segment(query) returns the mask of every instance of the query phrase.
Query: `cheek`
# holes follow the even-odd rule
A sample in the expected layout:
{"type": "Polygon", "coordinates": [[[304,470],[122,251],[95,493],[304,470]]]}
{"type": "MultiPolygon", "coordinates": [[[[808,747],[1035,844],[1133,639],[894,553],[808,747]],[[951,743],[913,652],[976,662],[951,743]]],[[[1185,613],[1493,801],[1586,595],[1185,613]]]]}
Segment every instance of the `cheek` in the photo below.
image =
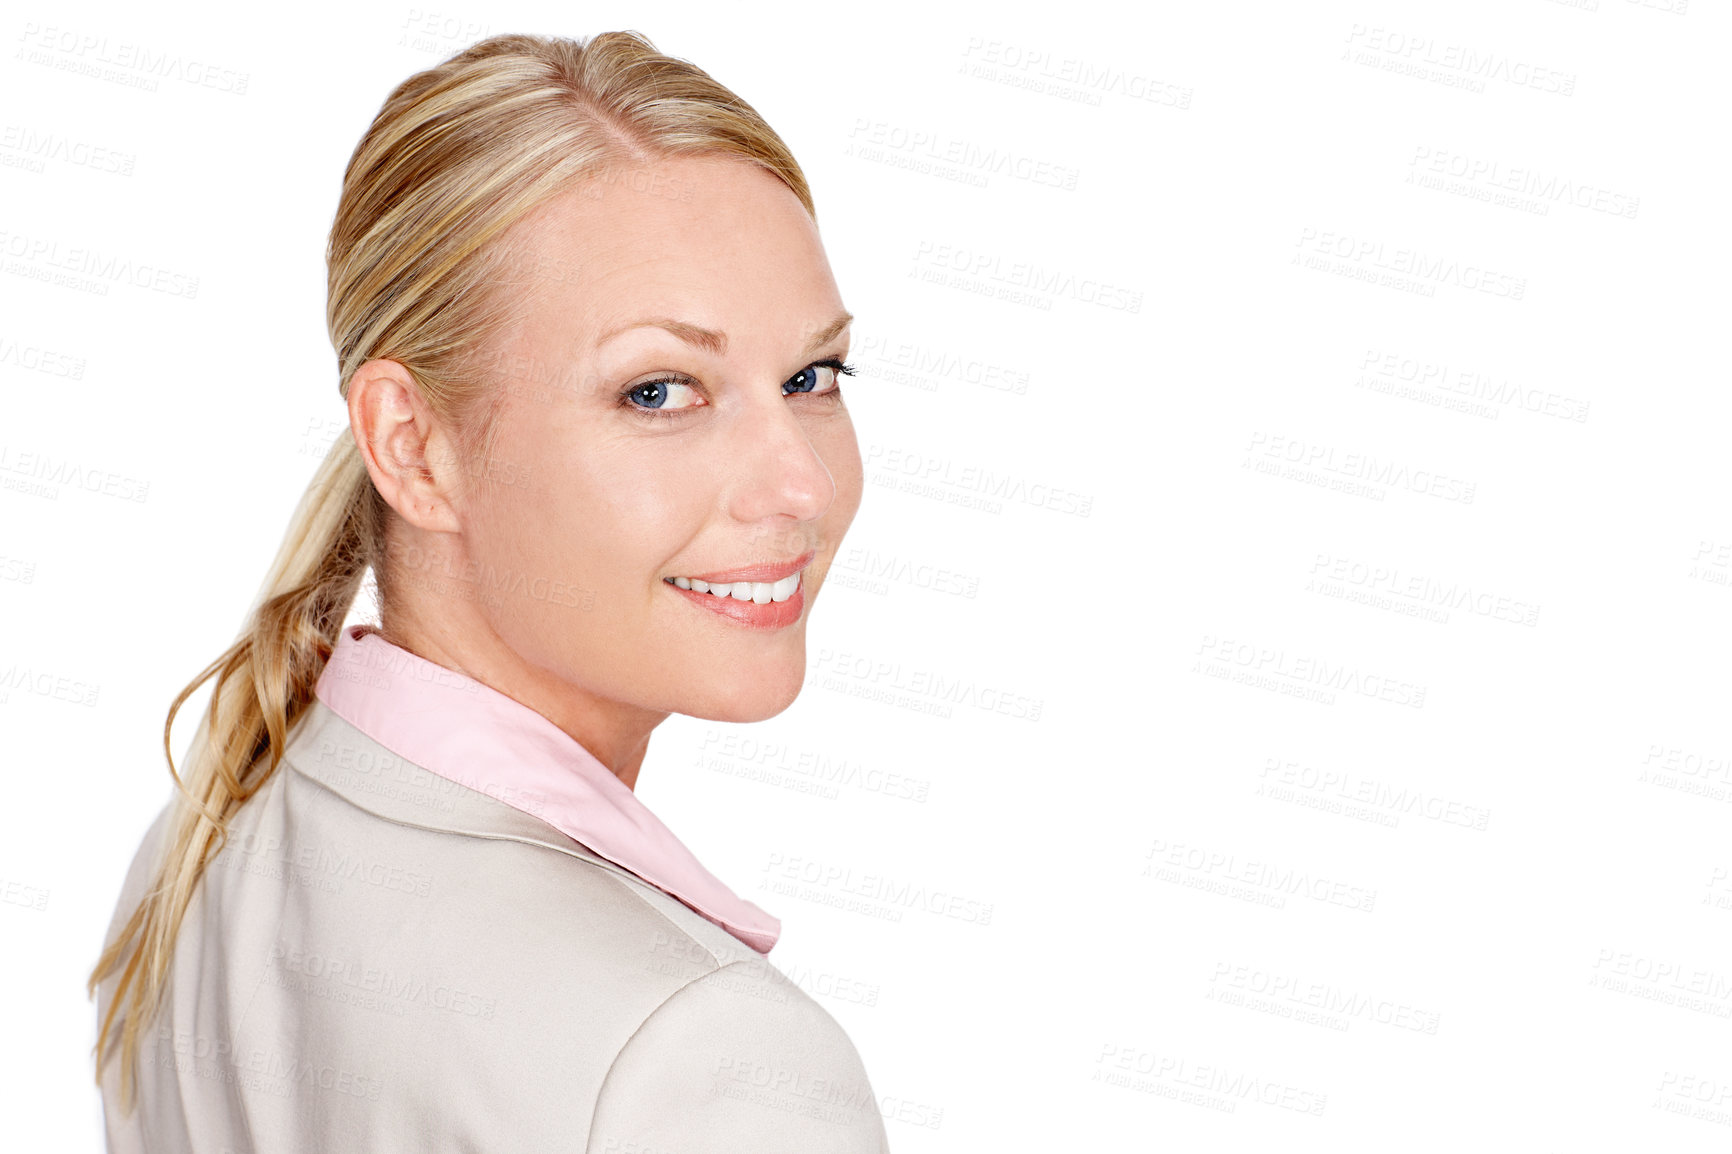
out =
{"type": "Polygon", "coordinates": [[[563,581],[580,580],[590,588],[599,576],[593,561],[608,554],[611,513],[608,506],[616,491],[606,484],[605,472],[594,468],[595,453],[554,429],[535,430],[513,429],[517,436],[499,438],[503,447],[489,466],[490,481],[477,486],[468,505],[465,532],[478,559],[493,564],[500,572],[563,581]]]}
{"type": "Polygon", "coordinates": [[[705,471],[645,449],[642,443],[614,446],[593,444],[575,445],[550,456],[548,466],[534,492],[523,494],[518,530],[532,539],[528,547],[553,560],[594,588],[615,590],[630,601],[659,578],[658,572],[703,521],[708,493],[697,483],[705,471]]]}
{"type": "Polygon", "coordinates": [[[829,516],[841,519],[844,525],[851,520],[860,503],[863,486],[863,467],[856,436],[851,422],[843,421],[828,431],[818,449],[835,487],[835,498],[829,516]]]}

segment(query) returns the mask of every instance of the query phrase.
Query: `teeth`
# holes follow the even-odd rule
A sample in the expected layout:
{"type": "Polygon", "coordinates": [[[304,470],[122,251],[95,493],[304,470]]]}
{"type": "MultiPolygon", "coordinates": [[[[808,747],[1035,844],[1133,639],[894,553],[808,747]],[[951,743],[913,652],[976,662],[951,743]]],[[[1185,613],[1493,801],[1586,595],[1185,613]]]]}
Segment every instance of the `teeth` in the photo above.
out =
{"type": "Polygon", "coordinates": [[[710,583],[701,579],[680,577],[671,578],[672,583],[681,588],[718,597],[752,602],[760,605],[772,602],[787,601],[800,586],[801,572],[797,571],[788,577],[772,583],[758,582],[710,583]]]}

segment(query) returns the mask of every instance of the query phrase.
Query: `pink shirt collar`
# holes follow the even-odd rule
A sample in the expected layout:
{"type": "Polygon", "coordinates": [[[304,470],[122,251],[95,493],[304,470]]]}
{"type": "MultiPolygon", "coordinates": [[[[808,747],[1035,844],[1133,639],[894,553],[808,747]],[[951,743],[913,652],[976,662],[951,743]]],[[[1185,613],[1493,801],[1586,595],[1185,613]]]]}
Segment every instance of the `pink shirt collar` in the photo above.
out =
{"type": "Polygon", "coordinates": [[[374,626],[361,624],[344,627],[314,692],[327,707],[381,745],[418,766],[534,816],[673,897],[762,954],[768,954],[780,935],[780,920],[734,893],[709,871],[621,780],[569,735],[534,710],[461,673],[444,668],[388,641],[374,626]]]}

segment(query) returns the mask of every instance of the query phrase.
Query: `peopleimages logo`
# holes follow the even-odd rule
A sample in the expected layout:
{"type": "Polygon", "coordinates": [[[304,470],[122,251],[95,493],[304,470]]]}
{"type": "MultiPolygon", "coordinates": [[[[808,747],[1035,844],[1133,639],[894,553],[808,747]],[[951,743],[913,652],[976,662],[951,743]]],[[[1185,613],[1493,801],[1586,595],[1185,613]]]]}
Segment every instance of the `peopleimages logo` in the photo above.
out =
{"type": "Polygon", "coordinates": [[[903,910],[916,909],[938,916],[980,926],[991,925],[995,904],[942,889],[933,889],[920,882],[869,871],[856,874],[854,867],[773,852],[764,866],[759,888],[818,902],[850,908],[899,921],[903,910]]]}
{"type": "Polygon", "coordinates": [[[1106,65],[1078,57],[1056,55],[1045,48],[1030,48],[1011,42],[971,37],[964,50],[960,71],[968,75],[1092,105],[1101,105],[1103,93],[1182,110],[1188,109],[1194,92],[1190,87],[1161,80],[1149,73],[1106,65]]]}
{"type": "Polygon", "coordinates": [[[1446,501],[1472,504],[1477,491],[1477,483],[1364,451],[1343,449],[1321,442],[1260,429],[1253,431],[1245,450],[1248,455],[1241,466],[1289,479],[1314,478],[1329,487],[1355,494],[1375,495],[1378,500],[1391,487],[1446,501]]]}
{"type": "Polygon", "coordinates": [[[1045,699],[1022,694],[1000,684],[983,683],[972,677],[949,674],[941,670],[905,666],[899,661],[890,661],[822,648],[812,664],[812,675],[829,689],[855,685],[875,692],[859,695],[890,701],[897,692],[936,704],[964,706],[1021,720],[1040,721],[1045,699]]]}
{"type": "Polygon", "coordinates": [[[59,240],[0,230],[0,254],[12,259],[5,268],[7,272],[47,282],[64,278],[68,287],[96,287],[106,296],[108,284],[125,283],[134,287],[190,300],[198,296],[199,279],[188,274],[90,247],[62,246],[59,240]],[[76,278],[92,278],[87,283],[76,278]]]}
{"type": "MultiPolygon", "coordinates": [[[[1554,203],[1563,203],[1613,216],[1634,219],[1639,211],[1640,198],[1520,165],[1509,165],[1500,160],[1477,157],[1423,144],[1416,146],[1406,183],[1422,183],[1427,176],[1452,178],[1470,186],[1484,186],[1480,191],[1497,190],[1533,201],[1543,213],[1554,203]]],[[[1427,187],[1445,187],[1439,183],[1427,187]]]]}
{"type": "Polygon", "coordinates": [[[1405,707],[1423,708],[1428,687],[1342,663],[1333,663],[1326,658],[1300,654],[1289,655],[1288,650],[1206,634],[1201,640],[1194,655],[1193,671],[1265,687],[1286,687],[1322,693],[1332,702],[1333,691],[1347,692],[1405,707]]]}
{"type": "Polygon", "coordinates": [[[1304,264],[1306,255],[1334,259],[1360,271],[1367,280],[1378,279],[1379,270],[1433,289],[1440,283],[1513,301],[1521,301],[1525,295],[1527,279],[1450,258],[1435,257],[1414,248],[1385,246],[1384,241],[1302,226],[1293,263],[1304,264]]]}
{"type": "Polygon", "coordinates": [[[1236,888],[1260,891],[1260,897],[1276,899],[1253,902],[1283,908],[1285,897],[1301,897],[1359,912],[1373,913],[1379,891],[1301,869],[1285,867],[1266,860],[1242,859],[1236,854],[1214,850],[1196,845],[1154,839],[1145,859],[1142,875],[1227,896],[1244,897],[1231,891],[1236,888]]]}
{"type": "Polygon", "coordinates": [[[1026,261],[1007,262],[997,254],[982,252],[966,247],[920,240],[914,258],[915,264],[955,273],[1050,297],[1064,297],[1116,311],[1140,312],[1143,294],[1067,271],[1045,267],[1026,261]]]}
{"type": "Polygon", "coordinates": [[[246,95],[251,74],[188,57],[176,52],[154,50],[149,46],[122,40],[111,43],[110,37],[28,21],[17,39],[21,44],[17,58],[59,70],[117,82],[148,91],[157,91],[160,80],[173,80],[234,95],[246,95]]]}
{"type": "Polygon", "coordinates": [[[868,445],[862,463],[877,476],[900,481],[903,489],[923,495],[942,494],[976,499],[994,513],[1002,507],[998,502],[1012,502],[1047,511],[1087,517],[1092,510],[1093,496],[1009,471],[1004,472],[934,454],[873,442],[868,445]]]}
{"type": "Polygon", "coordinates": [[[1346,38],[1349,53],[1358,64],[1376,64],[1390,71],[1405,71],[1423,78],[1450,76],[1473,83],[1480,92],[1487,81],[1496,81],[1560,96],[1572,96],[1577,74],[1536,65],[1501,52],[1446,42],[1440,44],[1434,37],[1354,22],[1346,38]]]}

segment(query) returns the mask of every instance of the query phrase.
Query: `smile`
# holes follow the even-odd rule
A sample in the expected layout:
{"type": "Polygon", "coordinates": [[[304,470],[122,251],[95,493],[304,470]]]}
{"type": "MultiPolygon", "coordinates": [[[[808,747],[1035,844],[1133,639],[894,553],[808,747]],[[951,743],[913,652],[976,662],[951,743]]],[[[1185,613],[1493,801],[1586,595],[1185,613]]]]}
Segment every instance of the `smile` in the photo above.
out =
{"type": "Polygon", "coordinates": [[[806,601],[803,585],[803,570],[817,556],[814,549],[791,561],[723,571],[714,571],[703,577],[677,576],[663,578],[663,583],[683,599],[748,629],[779,630],[802,620],[806,601]]]}
{"type": "Polygon", "coordinates": [[[755,582],[741,581],[730,583],[711,583],[701,579],[677,577],[667,579],[677,587],[719,598],[731,598],[738,601],[748,601],[760,605],[773,602],[780,603],[789,600],[800,587],[801,572],[797,571],[786,578],[773,582],[755,582]]]}

